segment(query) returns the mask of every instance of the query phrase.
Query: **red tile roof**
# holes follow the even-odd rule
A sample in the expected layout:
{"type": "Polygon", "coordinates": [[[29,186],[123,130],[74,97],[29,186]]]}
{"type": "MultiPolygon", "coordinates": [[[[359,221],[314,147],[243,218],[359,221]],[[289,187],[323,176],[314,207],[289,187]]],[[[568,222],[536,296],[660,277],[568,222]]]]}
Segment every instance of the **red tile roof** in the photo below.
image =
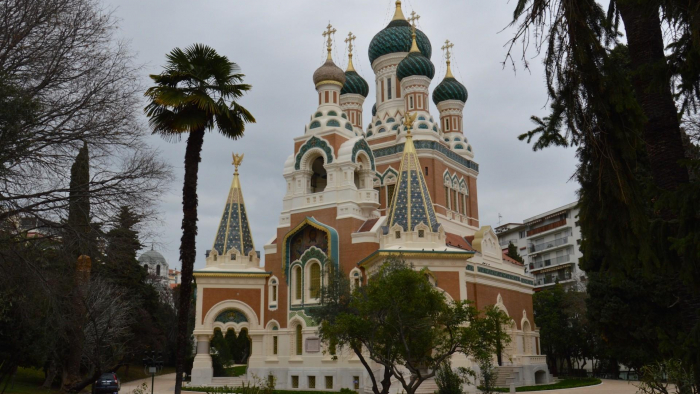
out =
{"type": "Polygon", "coordinates": [[[446,233],[446,245],[458,248],[469,251],[474,251],[470,243],[465,238],[453,233],[446,233]]]}
{"type": "Polygon", "coordinates": [[[378,220],[378,218],[373,218],[375,219],[370,219],[364,222],[357,232],[367,232],[371,230],[374,226],[378,220]]]}
{"type": "Polygon", "coordinates": [[[506,251],[501,252],[503,256],[503,260],[519,266],[524,266],[524,264],[519,262],[519,261],[512,259],[514,258],[509,257],[506,251]]]}

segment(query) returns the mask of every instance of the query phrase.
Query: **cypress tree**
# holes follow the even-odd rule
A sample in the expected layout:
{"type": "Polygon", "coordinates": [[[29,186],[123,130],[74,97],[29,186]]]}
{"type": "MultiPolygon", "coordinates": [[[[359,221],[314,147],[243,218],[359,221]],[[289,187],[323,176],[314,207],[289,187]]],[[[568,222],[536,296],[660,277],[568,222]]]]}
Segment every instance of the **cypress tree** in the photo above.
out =
{"type": "Polygon", "coordinates": [[[509,242],[507,254],[509,257],[521,263],[524,263],[524,260],[520,254],[518,253],[517,248],[512,242],[509,242]]]}

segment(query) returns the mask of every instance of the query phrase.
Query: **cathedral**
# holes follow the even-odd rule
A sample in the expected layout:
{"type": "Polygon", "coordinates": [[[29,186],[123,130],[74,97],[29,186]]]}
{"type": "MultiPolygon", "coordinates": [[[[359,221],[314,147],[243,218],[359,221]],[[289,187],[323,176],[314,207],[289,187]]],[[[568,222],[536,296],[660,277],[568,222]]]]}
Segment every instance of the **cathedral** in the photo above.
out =
{"type": "MultiPolygon", "coordinates": [[[[206,267],[196,271],[196,348],[191,385],[210,386],[234,383],[213,376],[210,342],[215,330],[246,332],[251,342],[247,378],[274,376],[277,389],[335,391],[345,388],[366,392],[371,385],[365,369],[353,352],[339,352],[336,358],[324,349],[309,311],[318,304],[326,264],[334,264],[348,275],[352,286],[362,286],[389,256],[398,255],[419,269],[428,268],[431,283],[443,292],[448,300],[471,300],[480,308],[495,304],[512,319],[507,329],[512,341],[502,355],[502,366],[498,367],[498,383],[507,386],[549,382],[545,356],[540,354],[539,335],[533,321],[533,278],[525,274],[523,265],[503,254],[492,227],[479,224],[477,181],[480,168],[463,127],[463,111],[468,97],[467,88],[452,75],[450,64],[451,43],[445,41],[446,73],[432,93],[429,87],[435,75],[431,44],[426,34],[416,27],[416,14],[407,19],[398,0],[392,21],[372,39],[367,53],[375,76],[376,95],[371,114],[363,114],[363,105],[369,93],[369,83],[355,71],[352,61],[354,35],[347,36],[349,59],[345,72],[334,63],[331,55],[334,30],[330,25],[323,34],[327,41],[328,59],[312,74],[319,101],[302,133],[294,138],[282,173],[287,186],[276,232],[259,252],[254,245],[238,173],[243,156],[234,155],[235,173],[212,248],[206,255],[206,267]],[[430,114],[429,98],[436,104],[439,114],[430,114]],[[264,256],[264,266],[260,265],[261,252],[264,256]]],[[[471,360],[461,355],[453,357],[452,367],[473,367],[471,360]]],[[[435,382],[427,381],[418,391],[433,393],[435,382]]],[[[391,392],[399,392],[401,384],[393,384],[391,392]]]]}

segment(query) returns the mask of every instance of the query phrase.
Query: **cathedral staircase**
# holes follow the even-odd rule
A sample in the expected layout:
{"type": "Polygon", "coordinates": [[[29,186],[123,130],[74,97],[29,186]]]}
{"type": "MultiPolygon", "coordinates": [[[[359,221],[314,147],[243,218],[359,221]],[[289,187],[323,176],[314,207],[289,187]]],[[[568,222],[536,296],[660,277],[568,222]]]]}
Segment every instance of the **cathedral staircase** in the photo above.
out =
{"type": "Polygon", "coordinates": [[[505,366],[500,366],[496,368],[496,373],[495,386],[509,388],[511,383],[515,383],[517,380],[517,373],[518,375],[517,367],[505,366]]]}
{"type": "Polygon", "coordinates": [[[247,382],[246,376],[244,375],[237,377],[213,377],[211,386],[216,387],[221,387],[225,386],[232,387],[239,387],[243,385],[243,384],[247,382]]]}
{"type": "Polygon", "coordinates": [[[430,378],[422,383],[418,388],[415,393],[418,394],[432,394],[437,392],[438,391],[438,387],[436,383],[434,378],[430,378]]]}

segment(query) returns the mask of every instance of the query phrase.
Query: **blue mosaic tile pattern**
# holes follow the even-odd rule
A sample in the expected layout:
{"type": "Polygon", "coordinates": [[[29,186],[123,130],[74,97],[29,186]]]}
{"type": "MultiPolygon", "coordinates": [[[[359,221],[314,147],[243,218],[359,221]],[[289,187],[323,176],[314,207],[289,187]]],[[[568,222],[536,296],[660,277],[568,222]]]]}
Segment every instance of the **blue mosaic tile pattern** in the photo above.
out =
{"type": "Polygon", "coordinates": [[[232,309],[230,310],[226,310],[222,312],[215,318],[215,322],[219,322],[225,324],[230,322],[233,323],[243,323],[248,322],[247,317],[239,310],[232,309]]]}
{"type": "Polygon", "coordinates": [[[361,139],[361,140],[357,141],[353,147],[352,156],[352,162],[355,163],[356,161],[358,151],[364,151],[369,156],[371,164],[371,170],[375,170],[375,159],[371,149],[365,140],[361,139]]]}
{"type": "MultiPolygon", "coordinates": [[[[423,140],[414,142],[416,149],[430,149],[438,152],[468,168],[473,169],[478,172],[480,168],[478,164],[459,155],[436,141],[426,141],[423,140]]],[[[398,144],[393,146],[374,150],[374,154],[375,158],[378,158],[403,152],[404,144],[398,144]]]]}
{"type": "Polygon", "coordinates": [[[300,163],[302,158],[307,151],[313,148],[317,147],[323,150],[326,154],[328,164],[333,163],[333,156],[331,148],[325,140],[314,136],[301,146],[296,156],[295,165],[295,169],[298,170],[300,169],[300,163]]]}

